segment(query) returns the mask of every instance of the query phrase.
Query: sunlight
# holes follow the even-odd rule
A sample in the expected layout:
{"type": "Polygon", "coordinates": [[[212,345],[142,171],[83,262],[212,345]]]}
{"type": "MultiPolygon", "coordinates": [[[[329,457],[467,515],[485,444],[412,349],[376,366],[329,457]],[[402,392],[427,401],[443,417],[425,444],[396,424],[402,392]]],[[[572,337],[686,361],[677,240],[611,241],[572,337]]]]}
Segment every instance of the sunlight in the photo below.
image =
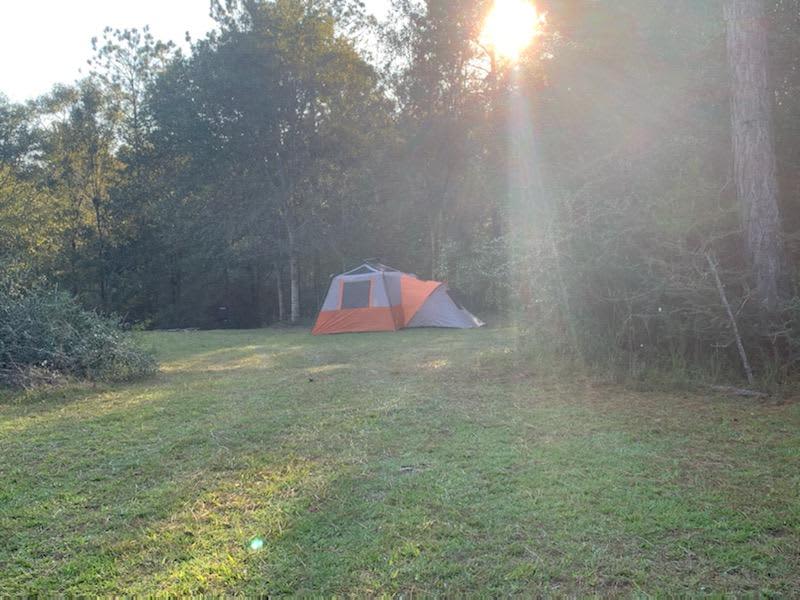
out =
{"type": "Polygon", "coordinates": [[[520,55],[542,31],[542,26],[545,21],[545,13],[539,13],[533,5],[525,0],[496,0],[484,23],[480,38],[482,42],[491,48],[498,58],[512,61],[517,59],[520,55]]]}

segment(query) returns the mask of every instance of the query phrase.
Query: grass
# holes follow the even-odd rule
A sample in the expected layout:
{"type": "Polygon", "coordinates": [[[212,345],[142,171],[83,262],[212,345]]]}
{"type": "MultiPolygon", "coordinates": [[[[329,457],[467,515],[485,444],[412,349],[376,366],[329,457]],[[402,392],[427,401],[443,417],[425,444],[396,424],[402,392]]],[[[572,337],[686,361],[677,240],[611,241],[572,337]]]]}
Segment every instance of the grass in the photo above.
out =
{"type": "Polygon", "coordinates": [[[706,396],[637,393],[576,378],[565,379],[515,361],[512,329],[474,331],[425,330],[313,338],[305,330],[148,333],[163,366],[156,379],[118,387],[74,386],[2,398],[0,406],[0,596],[63,593],[70,595],[228,593],[379,595],[383,594],[594,595],[733,593],[795,594],[800,587],[800,405],[706,396]],[[264,548],[252,551],[248,543],[258,536],[264,548]]]}

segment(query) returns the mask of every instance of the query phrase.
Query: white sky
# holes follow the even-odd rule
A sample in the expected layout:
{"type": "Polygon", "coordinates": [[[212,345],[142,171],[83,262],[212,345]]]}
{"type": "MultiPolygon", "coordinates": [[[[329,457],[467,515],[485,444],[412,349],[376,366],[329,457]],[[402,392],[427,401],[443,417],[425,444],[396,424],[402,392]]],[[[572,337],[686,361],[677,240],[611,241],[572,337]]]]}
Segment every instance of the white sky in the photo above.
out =
{"type": "MultiPolygon", "coordinates": [[[[0,0],[0,92],[17,102],[45,93],[57,82],[70,83],[80,76],[80,68],[86,73],[86,61],[92,54],[90,41],[93,36],[100,37],[105,26],[116,28],[141,28],[147,24],[156,38],[183,43],[186,30],[195,38],[202,37],[212,26],[208,0],[0,0]]],[[[380,16],[390,0],[366,0],[366,5],[380,16]]]]}

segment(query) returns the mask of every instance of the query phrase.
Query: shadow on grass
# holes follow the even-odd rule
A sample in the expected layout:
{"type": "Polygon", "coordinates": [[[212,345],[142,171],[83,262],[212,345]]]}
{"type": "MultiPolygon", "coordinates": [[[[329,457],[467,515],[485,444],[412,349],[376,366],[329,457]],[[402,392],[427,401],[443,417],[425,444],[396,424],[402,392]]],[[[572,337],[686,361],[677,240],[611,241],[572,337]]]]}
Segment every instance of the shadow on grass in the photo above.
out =
{"type": "Polygon", "coordinates": [[[670,469],[671,457],[662,457],[658,447],[636,446],[627,432],[590,439],[574,438],[532,447],[521,444],[512,431],[497,429],[488,432],[472,425],[452,423],[449,436],[432,445],[416,440],[388,457],[376,452],[367,463],[346,470],[326,487],[324,496],[300,513],[270,550],[270,560],[257,562],[247,579],[247,592],[312,594],[469,594],[478,589],[487,594],[602,594],[657,590],[679,594],[700,590],[790,593],[797,581],[798,550],[791,545],[797,534],[774,526],[782,519],[793,517],[786,499],[757,515],[742,512],[748,499],[709,486],[687,490],[680,470],[670,469]]]}
{"type": "MultiPolygon", "coordinates": [[[[285,473],[293,494],[305,497],[303,478],[318,476],[310,467],[332,453],[331,445],[346,454],[362,425],[363,414],[353,424],[345,421],[363,412],[364,406],[382,402],[380,393],[364,399],[362,405],[351,406],[351,391],[364,384],[345,381],[342,391],[325,386],[299,385],[281,373],[292,363],[303,377],[307,372],[330,378],[348,366],[314,359],[305,362],[287,354],[285,361],[268,368],[247,367],[235,376],[226,371],[208,380],[189,370],[161,377],[156,386],[142,384],[128,387],[126,394],[114,389],[86,394],[81,390],[72,390],[74,402],[64,405],[61,398],[43,398],[40,407],[15,407],[4,420],[0,472],[2,562],[10,573],[0,586],[2,592],[31,593],[59,590],[73,593],[123,590],[139,581],[161,581],[179,586],[192,579],[194,589],[222,589],[237,572],[243,528],[223,544],[206,546],[202,540],[222,539],[216,529],[229,530],[212,515],[213,528],[187,535],[198,539],[179,551],[174,538],[162,539],[160,533],[200,512],[225,512],[225,502],[232,503],[231,514],[248,512],[234,496],[236,489],[253,483],[257,490],[266,474],[285,473]],[[186,507],[198,498],[203,505],[217,503],[217,511],[186,507]],[[207,567],[221,579],[204,583],[203,569],[207,567]],[[172,555],[184,556],[193,566],[182,567],[172,555]]],[[[250,348],[226,356],[229,362],[249,356],[250,348]]],[[[265,502],[258,493],[247,502],[265,502]]],[[[279,529],[286,519],[276,517],[279,529]]]]}
{"type": "MultiPolygon", "coordinates": [[[[6,573],[0,588],[5,593],[122,591],[142,577],[149,581],[156,563],[160,569],[193,548],[213,549],[214,561],[200,561],[214,572],[225,567],[231,544],[204,546],[232,526],[220,520],[222,513],[239,516],[242,535],[250,512],[247,502],[273,502],[262,494],[273,489],[277,499],[293,495],[283,487],[300,486],[311,468],[303,458],[292,459],[290,452],[274,455],[291,423],[291,413],[274,417],[262,427],[251,426],[256,415],[251,409],[220,414],[218,405],[189,412],[170,409],[175,396],[164,395],[144,407],[136,402],[118,410],[68,420],[56,419],[5,438],[0,448],[3,459],[0,469],[0,557],[6,573]],[[174,532],[175,523],[187,520],[170,515],[187,514],[198,521],[197,528],[203,529],[202,519],[210,519],[214,531],[196,532],[196,540],[180,549],[174,544],[186,531],[174,532]],[[142,557],[128,551],[139,543],[142,557]],[[123,576],[122,587],[115,582],[123,576]]],[[[246,541],[235,536],[236,544],[242,546],[246,541]]],[[[277,513],[286,512],[279,501],[277,513]]],[[[199,567],[188,572],[200,574],[199,567]]]]}

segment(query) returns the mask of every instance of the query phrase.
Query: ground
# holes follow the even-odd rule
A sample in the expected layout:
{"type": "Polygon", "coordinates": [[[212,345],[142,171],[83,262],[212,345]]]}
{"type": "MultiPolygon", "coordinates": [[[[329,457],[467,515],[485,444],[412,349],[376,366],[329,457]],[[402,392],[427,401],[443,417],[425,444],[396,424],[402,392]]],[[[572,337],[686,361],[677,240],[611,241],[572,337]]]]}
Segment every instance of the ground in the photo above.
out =
{"type": "Polygon", "coordinates": [[[145,337],[161,357],[162,371],[156,378],[130,385],[92,387],[80,385],[25,394],[5,394],[0,401],[0,595],[150,593],[390,594],[609,595],[760,591],[789,597],[800,588],[800,405],[792,401],[759,401],[692,394],[636,393],[589,378],[567,378],[517,358],[513,329],[486,329],[478,331],[411,330],[397,333],[311,337],[306,330],[151,333],[145,337]]]}

